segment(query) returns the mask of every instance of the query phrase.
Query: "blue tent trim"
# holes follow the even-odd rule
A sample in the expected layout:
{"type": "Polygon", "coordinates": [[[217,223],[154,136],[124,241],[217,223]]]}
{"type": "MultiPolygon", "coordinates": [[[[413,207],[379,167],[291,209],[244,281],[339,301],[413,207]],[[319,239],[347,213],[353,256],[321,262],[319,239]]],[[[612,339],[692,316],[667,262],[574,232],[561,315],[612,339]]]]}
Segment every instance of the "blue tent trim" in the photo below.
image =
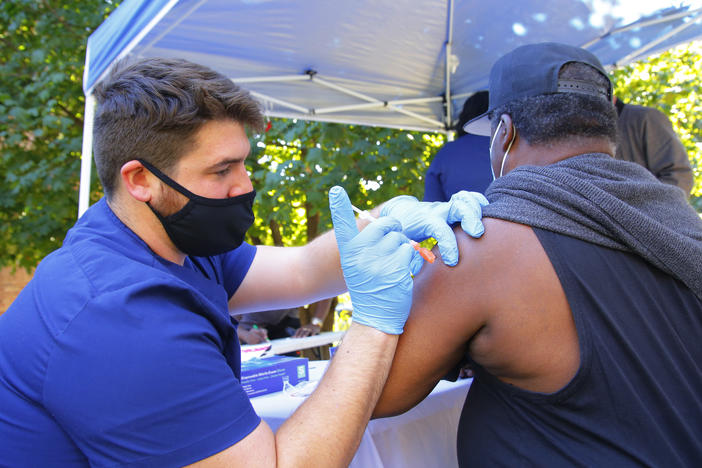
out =
{"type": "Polygon", "coordinates": [[[147,33],[156,24],[158,19],[167,13],[179,0],[126,0],[114,11],[88,39],[88,49],[84,73],[83,86],[85,94],[89,94],[94,86],[102,76],[116,60],[130,51],[137,39],[147,33]]]}

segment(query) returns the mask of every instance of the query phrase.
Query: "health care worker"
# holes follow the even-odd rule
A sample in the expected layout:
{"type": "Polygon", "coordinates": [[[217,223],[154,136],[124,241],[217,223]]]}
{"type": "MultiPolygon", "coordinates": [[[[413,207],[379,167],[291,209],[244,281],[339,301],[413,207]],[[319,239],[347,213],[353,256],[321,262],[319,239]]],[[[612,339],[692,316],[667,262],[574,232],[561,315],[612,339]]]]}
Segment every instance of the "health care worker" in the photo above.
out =
{"type": "Polygon", "coordinates": [[[244,164],[250,149],[244,126],[260,129],[263,120],[257,103],[225,76],[185,60],[147,59],[119,66],[96,88],[95,159],[106,196],[90,208],[67,234],[63,246],[42,261],[30,283],[0,319],[0,466],[181,466],[195,462],[204,466],[345,465],[351,460],[385,380],[411,303],[412,278],[423,260],[407,242],[435,236],[444,262],[455,266],[459,257],[450,224],[460,221],[469,235],[482,235],[480,217],[483,196],[461,192],[446,203],[421,203],[409,196],[388,201],[380,219],[367,227],[354,219],[347,193],[339,187],[329,190],[330,204],[336,236],[328,232],[304,247],[282,248],[248,245],[243,239],[254,218],[252,207],[255,194],[244,164]],[[354,307],[354,321],[319,387],[274,435],[254,411],[240,383],[240,353],[233,313],[301,305],[344,292],[348,285],[354,307]],[[327,433],[323,443],[316,436],[327,433]]]}

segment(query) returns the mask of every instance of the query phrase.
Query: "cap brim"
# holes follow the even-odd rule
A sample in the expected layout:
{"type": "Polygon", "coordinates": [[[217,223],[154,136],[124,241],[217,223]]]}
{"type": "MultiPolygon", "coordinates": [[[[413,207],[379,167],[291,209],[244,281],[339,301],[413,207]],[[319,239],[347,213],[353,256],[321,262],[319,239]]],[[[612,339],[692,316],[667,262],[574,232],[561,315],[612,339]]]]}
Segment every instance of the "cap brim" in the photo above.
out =
{"type": "Polygon", "coordinates": [[[491,136],[491,127],[487,112],[471,120],[464,125],[463,129],[466,133],[484,136],[491,136]]]}

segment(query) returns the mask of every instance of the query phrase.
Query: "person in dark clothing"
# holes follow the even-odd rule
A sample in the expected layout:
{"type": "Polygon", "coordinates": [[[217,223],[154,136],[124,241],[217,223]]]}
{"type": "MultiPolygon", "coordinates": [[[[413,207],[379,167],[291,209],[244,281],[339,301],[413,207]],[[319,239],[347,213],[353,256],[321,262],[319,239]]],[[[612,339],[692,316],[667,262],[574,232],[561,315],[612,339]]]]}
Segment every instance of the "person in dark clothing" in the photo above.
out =
{"type": "Polygon", "coordinates": [[[662,182],[676,186],[682,189],[688,197],[694,185],[693,171],[685,148],[676,134],[668,117],[657,109],[650,107],[628,104],[615,97],[615,105],[619,116],[618,121],[619,140],[615,157],[622,160],[634,162],[646,167],[651,172],[662,182]]]}
{"type": "Polygon", "coordinates": [[[257,312],[235,316],[239,323],[237,331],[240,341],[244,344],[256,344],[271,339],[275,339],[291,337],[300,326],[297,308],[292,308],[288,309],[281,309],[257,312]],[[253,337],[248,335],[253,333],[253,337]]]}
{"type": "Polygon", "coordinates": [[[293,337],[300,338],[318,334],[322,329],[331,305],[336,300],[331,298],[322,300],[310,305],[311,317],[309,323],[302,325],[298,308],[279,309],[235,315],[234,318],[239,322],[237,333],[242,344],[257,344],[270,339],[277,339],[293,337]]]}
{"type": "Polygon", "coordinates": [[[583,49],[561,44],[547,43],[519,47],[497,61],[490,72],[490,112],[468,124],[467,130],[492,135],[491,162],[497,178],[485,194],[491,204],[483,208],[485,234],[478,242],[458,234],[461,263],[452,271],[439,264],[428,265],[416,276],[411,314],[401,337],[387,383],[373,415],[378,418],[403,412],[424,398],[439,381],[470,360],[475,374],[459,423],[457,447],[460,466],[698,466],[702,456],[702,348],[699,344],[702,326],[702,221],[678,188],[660,182],[639,164],[614,159],[617,139],[617,114],[612,102],[610,81],[596,57],[583,49]]]}
{"type": "Polygon", "coordinates": [[[453,193],[463,190],[484,193],[487,187],[493,180],[491,173],[488,154],[489,146],[489,138],[484,136],[469,134],[463,130],[463,126],[470,120],[484,113],[488,107],[488,91],[479,91],[468,98],[464,104],[456,128],[457,139],[447,143],[438,151],[425,175],[425,184],[424,201],[448,201],[453,193]]]}

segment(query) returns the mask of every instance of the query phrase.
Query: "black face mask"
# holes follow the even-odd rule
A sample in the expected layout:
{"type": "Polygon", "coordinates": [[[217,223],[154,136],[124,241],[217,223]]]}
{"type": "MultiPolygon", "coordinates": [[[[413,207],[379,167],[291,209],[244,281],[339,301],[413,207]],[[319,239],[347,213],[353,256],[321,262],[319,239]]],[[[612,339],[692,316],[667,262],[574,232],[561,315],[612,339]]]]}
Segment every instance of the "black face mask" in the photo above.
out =
{"type": "Polygon", "coordinates": [[[253,202],[256,194],[255,190],[245,194],[234,197],[222,199],[215,199],[203,197],[193,194],[146,161],[138,159],[146,168],[162,181],[189,199],[188,203],[180,211],[168,216],[163,216],[159,213],[147,202],[148,206],[158,218],[174,245],[183,253],[194,256],[210,256],[227,252],[240,246],[247,231],[254,222],[254,215],[252,209],[253,202]]]}

